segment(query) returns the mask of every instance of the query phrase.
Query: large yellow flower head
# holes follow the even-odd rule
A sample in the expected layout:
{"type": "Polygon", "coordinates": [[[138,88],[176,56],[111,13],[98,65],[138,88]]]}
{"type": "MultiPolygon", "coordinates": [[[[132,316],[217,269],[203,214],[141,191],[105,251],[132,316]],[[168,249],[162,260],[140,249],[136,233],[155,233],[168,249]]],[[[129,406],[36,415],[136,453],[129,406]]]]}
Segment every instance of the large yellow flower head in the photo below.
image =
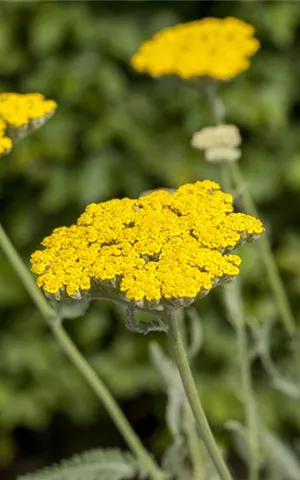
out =
{"type": "Polygon", "coordinates": [[[217,80],[226,80],[234,77],[250,67],[249,59],[260,47],[259,41],[253,37],[255,29],[251,25],[239,19],[232,17],[228,17],[223,19],[209,18],[176,25],[165,29],[157,33],[149,40],[142,44],[139,50],[131,59],[132,66],[139,72],[146,72],[155,77],[163,75],[176,75],[183,78],[202,77],[210,77],[217,80]]]}
{"type": "Polygon", "coordinates": [[[74,226],[55,229],[42,243],[45,248],[32,254],[31,260],[33,272],[39,275],[38,284],[44,291],[46,295],[57,299],[72,298],[106,298],[123,302],[133,302],[136,307],[160,310],[166,307],[175,308],[189,305],[197,298],[207,293],[220,282],[231,279],[239,273],[240,257],[229,253],[236,247],[259,236],[263,231],[262,223],[257,219],[246,214],[233,212],[232,196],[221,191],[217,183],[207,180],[183,185],[173,192],[158,190],[136,199],[116,199],[97,204],[90,204],[74,226]]]}
{"type": "Polygon", "coordinates": [[[55,111],[57,107],[56,101],[48,100],[40,93],[21,94],[13,93],[2,93],[0,96],[0,155],[7,153],[11,150],[14,141],[44,124],[55,111]]]}

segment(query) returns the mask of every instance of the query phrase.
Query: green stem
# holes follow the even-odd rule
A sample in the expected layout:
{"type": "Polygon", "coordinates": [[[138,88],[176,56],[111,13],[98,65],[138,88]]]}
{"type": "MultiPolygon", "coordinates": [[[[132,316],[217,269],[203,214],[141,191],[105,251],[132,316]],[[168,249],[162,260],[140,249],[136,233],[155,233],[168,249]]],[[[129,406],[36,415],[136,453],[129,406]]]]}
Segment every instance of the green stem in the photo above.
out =
{"type": "MultiPolygon", "coordinates": [[[[296,329],[296,323],[279,271],[266,236],[261,236],[258,246],[267,274],[271,288],[274,294],[282,321],[287,331],[290,335],[294,334],[296,329]]],[[[253,200],[237,162],[228,162],[228,169],[236,185],[241,191],[241,195],[244,206],[247,213],[257,216],[257,211],[253,200]]],[[[206,95],[216,124],[219,124],[225,121],[226,109],[221,97],[217,93],[217,83],[212,81],[211,85],[205,88],[206,95]]],[[[226,181],[229,180],[227,176],[226,181]]]]}
{"type": "MultiPolygon", "coordinates": [[[[264,263],[268,278],[276,300],[278,309],[284,325],[287,331],[290,335],[294,334],[296,329],[296,325],[294,317],[286,292],[278,270],[278,268],[270,247],[267,237],[263,234],[258,243],[258,247],[261,254],[262,262],[264,263]]],[[[257,216],[257,211],[253,200],[245,181],[242,173],[237,163],[233,162],[228,165],[234,182],[240,191],[245,210],[250,214],[257,216]]]]}
{"type": "Polygon", "coordinates": [[[41,291],[37,287],[34,280],[0,224],[0,245],[4,252],[37,308],[43,317],[48,323],[54,335],[62,349],[90,386],[98,398],[104,405],[127,443],[146,470],[152,480],[162,480],[164,475],[145,448],[127,420],[122,411],[104,384],[77,348],[62,326],[59,318],[56,312],[51,307],[41,291]]]}
{"type": "Polygon", "coordinates": [[[192,466],[192,470],[193,474],[192,476],[192,480],[205,480],[205,468],[203,456],[203,446],[198,433],[195,422],[194,417],[191,411],[190,406],[186,401],[184,407],[185,421],[185,430],[187,438],[187,444],[189,452],[189,455],[192,466]]]}
{"type": "MultiPolygon", "coordinates": [[[[186,435],[190,461],[191,461],[193,475],[191,480],[204,480],[204,465],[202,453],[202,448],[203,446],[199,436],[194,417],[189,404],[186,397],[183,406],[184,423],[184,427],[186,435]]],[[[174,314],[177,318],[180,334],[181,332],[182,343],[185,349],[187,345],[187,331],[184,312],[184,309],[180,310],[177,310],[174,314]]]]}
{"type": "Polygon", "coordinates": [[[227,163],[223,162],[221,166],[222,172],[222,185],[225,191],[229,193],[231,192],[232,188],[230,174],[227,163]]]}
{"type": "Polygon", "coordinates": [[[222,480],[233,480],[227,467],[219,450],[211,430],[201,403],[188,361],[186,353],[183,344],[180,332],[177,318],[172,316],[169,312],[164,312],[169,326],[169,334],[174,354],[175,361],[180,374],[185,391],[197,425],[200,431],[202,439],[221,479],[222,480]]]}

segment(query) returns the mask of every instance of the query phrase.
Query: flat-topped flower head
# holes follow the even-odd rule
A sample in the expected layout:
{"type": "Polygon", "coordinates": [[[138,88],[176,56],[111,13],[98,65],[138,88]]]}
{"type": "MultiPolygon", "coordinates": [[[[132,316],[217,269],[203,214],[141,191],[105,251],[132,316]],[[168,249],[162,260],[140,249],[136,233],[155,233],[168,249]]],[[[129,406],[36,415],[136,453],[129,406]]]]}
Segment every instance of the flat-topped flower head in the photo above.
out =
{"type": "Polygon", "coordinates": [[[132,57],[131,62],[134,69],[139,72],[146,72],[155,77],[163,75],[176,75],[185,79],[195,77],[208,77],[218,80],[227,80],[236,76],[241,72],[248,69],[250,64],[249,59],[259,48],[259,42],[254,36],[254,27],[239,19],[232,17],[222,19],[209,17],[199,20],[175,25],[160,31],[147,41],[143,43],[137,53],[132,57]]]}
{"type": "Polygon", "coordinates": [[[160,310],[166,307],[173,308],[186,306],[207,293],[220,282],[228,280],[239,274],[240,258],[230,252],[244,242],[257,238],[264,230],[261,222],[252,216],[233,212],[232,196],[221,191],[218,184],[207,180],[181,186],[175,191],[158,190],[136,199],[116,199],[97,204],[89,204],[75,225],[55,229],[42,243],[45,248],[32,254],[31,260],[33,272],[39,275],[37,282],[46,295],[57,299],[72,298],[105,298],[122,302],[133,302],[136,307],[160,310]]]}
{"type": "Polygon", "coordinates": [[[16,140],[40,127],[50,118],[57,108],[56,101],[46,99],[42,94],[38,93],[21,94],[15,93],[2,93],[0,96],[0,155],[8,153],[16,140]]]}

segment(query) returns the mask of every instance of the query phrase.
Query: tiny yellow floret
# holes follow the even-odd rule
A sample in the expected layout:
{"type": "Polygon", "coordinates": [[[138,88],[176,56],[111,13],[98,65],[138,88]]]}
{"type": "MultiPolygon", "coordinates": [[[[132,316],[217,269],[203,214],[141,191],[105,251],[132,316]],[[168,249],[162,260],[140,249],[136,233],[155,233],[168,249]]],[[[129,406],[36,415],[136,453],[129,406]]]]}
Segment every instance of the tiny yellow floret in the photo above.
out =
{"type": "Polygon", "coordinates": [[[203,19],[177,25],[161,30],[150,39],[142,44],[136,54],[132,57],[131,62],[134,69],[139,72],[146,72],[155,77],[163,75],[176,75],[185,79],[195,77],[208,77],[218,80],[227,80],[233,78],[241,72],[248,69],[250,64],[249,59],[260,47],[259,41],[254,36],[254,27],[239,19],[233,17],[219,18],[207,18],[203,19]]]}
{"type": "Polygon", "coordinates": [[[217,183],[208,180],[183,185],[173,192],[158,190],[135,199],[116,199],[88,206],[75,225],[55,229],[41,244],[46,248],[34,252],[31,257],[32,271],[38,275],[38,285],[46,294],[55,298],[110,298],[136,302],[137,307],[154,308],[160,306],[190,303],[200,296],[207,293],[220,282],[228,280],[239,274],[240,257],[229,252],[244,242],[253,240],[265,230],[259,220],[246,214],[233,212],[232,196],[222,191],[217,183]]]}

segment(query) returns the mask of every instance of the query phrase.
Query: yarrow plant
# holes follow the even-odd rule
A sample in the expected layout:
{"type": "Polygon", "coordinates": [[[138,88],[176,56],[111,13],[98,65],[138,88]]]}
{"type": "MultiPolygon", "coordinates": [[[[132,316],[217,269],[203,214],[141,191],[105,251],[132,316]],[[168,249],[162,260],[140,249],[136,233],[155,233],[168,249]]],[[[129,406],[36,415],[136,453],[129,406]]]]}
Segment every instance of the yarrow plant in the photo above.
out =
{"type": "MultiPolygon", "coordinates": [[[[106,387],[78,350],[63,328],[59,308],[51,306],[55,300],[107,299],[127,305],[127,326],[138,332],[156,329],[155,321],[149,320],[149,326],[142,330],[137,326],[134,316],[135,309],[145,310],[162,323],[170,339],[177,371],[156,349],[157,364],[164,363],[164,375],[173,377],[169,387],[176,396],[176,409],[184,407],[186,432],[189,439],[191,454],[189,459],[195,469],[183,478],[198,478],[199,446],[203,442],[220,480],[232,480],[232,476],[217,445],[204,412],[190,368],[176,313],[210,292],[217,285],[230,281],[239,274],[240,257],[232,252],[244,243],[255,240],[265,231],[262,222],[254,215],[233,212],[233,196],[222,191],[219,184],[209,179],[183,185],[172,191],[164,189],[144,193],[137,199],[122,198],[89,205],[73,226],[57,228],[42,241],[43,249],[35,251],[31,257],[32,271],[38,275],[37,286],[15,251],[8,237],[0,225],[0,243],[5,252],[62,348],[105,406],[136,458],[113,452],[99,455],[92,453],[53,469],[36,474],[32,478],[52,480],[81,472],[89,478],[101,478],[102,472],[111,480],[149,476],[152,480],[168,480],[173,477],[169,469],[161,469],[143,446],[106,387]]],[[[231,79],[249,67],[249,58],[259,49],[259,42],[254,37],[254,27],[236,18],[222,19],[208,18],[167,28],[142,45],[130,62],[137,71],[146,72],[155,77],[163,75],[176,75],[184,79],[202,78],[214,84],[231,79]]],[[[40,126],[56,110],[56,102],[46,99],[40,94],[1,94],[0,100],[0,154],[8,151],[16,139],[40,126]]],[[[204,150],[207,161],[233,164],[240,156],[241,135],[234,125],[223,124],[204,129],[194,135],[192,143],[195,148],[204,150]]],[[[258,480],[259,470],[255,431],[255,415],[244,320],[239,317],[236,326],[239,342],[242,381],[247,412],[249,432],[249,448],[252,456],[249,479],[258,480]]],[[[210,98],[218,124],[222,119],[218,116],[220,103],[215,94],[210,98]]],[[[236,307],[229,305],[233,313],[236,307]]]]}
{"type": "Polygon", "coordinates": [[[250,64],[249,59],[260,47],[259,41],[254,38],[254,30],[253,26],[239,19],[232,17],[222,19],[214,18],[207,18],[177,25],[164,29],[157,33],[149,40],[143,43],[138,52],[132,57],[131,64],[139,72],[146,72],[155,77],[163,75],[176,75],[184,79],[196,77],[208,77],[218,80],[227,80],[233,78],[241,72],[248,69],[250,64]]]}
{"type": "Polygon", "coordinates": [[[76,225],[58,228],[41,242],[46,249],[36,251],[31,258],[33,272],[39,274],[38,284],[46,294],[58,300],[68,297],[77,298],[109,298],[125,302],[132,301],[137,307],[159,310],[186,307],[220,283],[239,274],[240,257],[228,253],[244,242],[257,238],[264,230],[260,220],[246,214],[233,212],[232,195],[222,192],[218,183],[207,180],[181,186],[172,193],[164,190],[158,190],[136,199],[117,199],[97,204],[90,204],[79,218],[76,225]]]}
{"type": "MultiPolygon", "coordinates": [[[[90,204],[79,218],[76,225],[58,228],[41,242],[46,249],[36,251],[31,258],[33,272],[39,274],[38,284],[48,296],[57,300],[69,297],[77,299],[88,298],[103,298],[130,304],[128,325],[132,330],[141,331],[134,318],[134,307],[154,312],[160,318],[173,343],[175,355],[190,403],[205,443],[218,472],[223,480],[227,480],[231,477],[217,448],[198,397],[187,361],[176,321],[172,314],[176,309],[187,307],[198,298],[204,295],[221,282],[227,281],[239,274],[240,257],[229,253],[244,242],[253,240],[263,233],[262,223],[257,219],[246,214],[233,212],[232,195],[222,192],[217,183],[208,180],[184,185],[173,192],[158,190],[144,195],[138,199],[117,199],[97,204],[90,204]]],[[[157,328],[150,322],[149,330],[157,328]]]]}

